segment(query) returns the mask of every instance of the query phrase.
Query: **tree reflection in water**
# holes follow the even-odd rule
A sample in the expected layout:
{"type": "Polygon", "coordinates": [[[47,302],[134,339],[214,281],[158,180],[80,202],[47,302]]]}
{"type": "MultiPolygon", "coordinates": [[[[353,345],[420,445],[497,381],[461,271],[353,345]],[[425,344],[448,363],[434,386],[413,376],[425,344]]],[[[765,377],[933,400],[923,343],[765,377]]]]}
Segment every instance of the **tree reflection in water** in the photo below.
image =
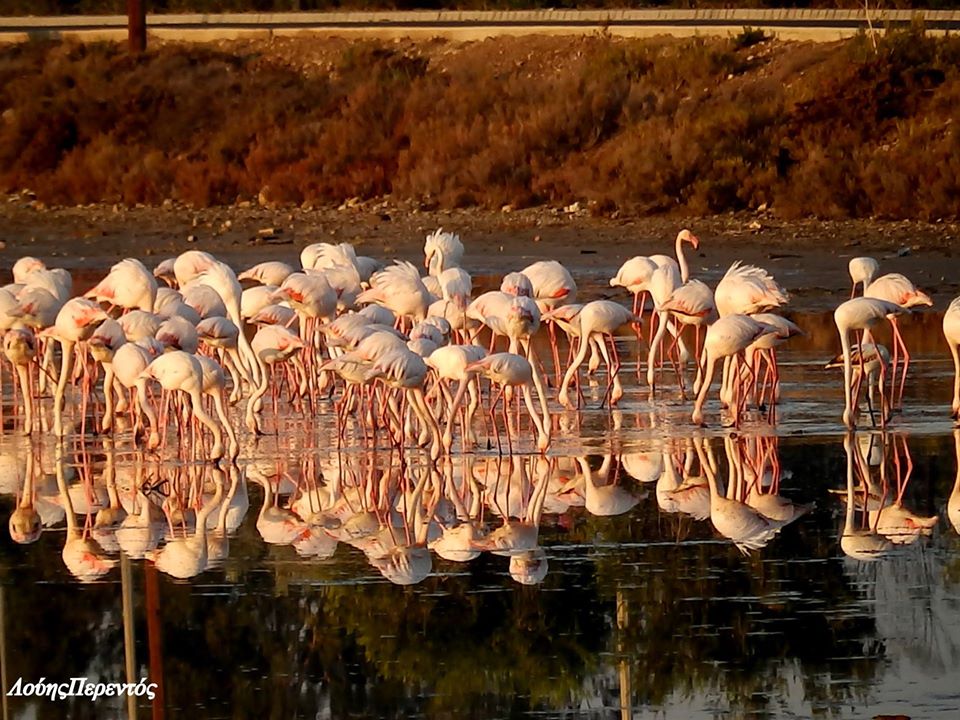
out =
{"type": "MultiPolygon", "coordinates": [[[[177,567],[185,582],[160,574],[155,597],[148,598],[144,559],[131,559],[124,571],[134,640],[133,672],[150,676],[151,650],[161,650],[166,710],[171,715],[293,718],[299,716],[488,717],[609,711],[771,717],[793,714],[843,715],[886,694],[891,668],[936,679],[956,673],[960,663],[960,629],[953,608],[960,576],[957,534],[944,523],[931,537],[921,532],[871,563],[845,557],[840,547],[847,528],[882,530],[882,507],[896,506],[897,517],[935,518],[946,507],[957,477],[953,439],[876,435],[879,452],[860,438],[799,440],[757,435],[726,438],[668,438],[624,454],[565,458],[458,458],[437,468],[393,466],[394,458],[303,456],[221,471],[173,465],[106,446],[82,455],[57,455],[52,448],[19,443],[1,447],[6,512],[58,502],[71,521],[64,535],[64,514],[40,512],[44,531],[33,544],[2,543],[6,678],[122,681],[127,675],[117,550],[128,547],[160,557],[165,547],[206,537],[203,562],[177,567]],[[703,506],[709,474],[724,479],[726,499],[791,518],[779,534],[746,556],[714,530],[703,506]],[[104,581],[78,584],[60,556],[65,542],[83,542],[104,581]],[[429,561],[429,574],[404,566],[413,585],[392,585],[382,563],[398,556],[429,561]],[[279,522],[295,522],[283,544],[261,534],[264,502],[279,522]],[[460,526],[468,528],[459,551],[442,557],[426,548],[460,526]],[[158,622],[147,622],[147,602],[159,602],[158,622]],[[134,528],[149,540],[132,542],[134,528]]],[[[8,698],[15,717],[32,704],[40,717],[125,715],[126,704],[8,698]]],[[[19,542],[35,539],[15,526],[19,542]]]]}

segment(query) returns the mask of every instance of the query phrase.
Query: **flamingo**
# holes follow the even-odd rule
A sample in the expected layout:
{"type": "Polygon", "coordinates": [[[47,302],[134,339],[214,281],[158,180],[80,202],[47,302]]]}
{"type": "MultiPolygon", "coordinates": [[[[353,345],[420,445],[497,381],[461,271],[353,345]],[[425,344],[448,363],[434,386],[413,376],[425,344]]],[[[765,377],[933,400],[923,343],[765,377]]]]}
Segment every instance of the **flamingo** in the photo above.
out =
{"type": "Polygon", "coordinates": [[[124,335],[129,342],[136,342],[146,338],[155,338],[163,319],[152,312],[146,311],[134,310],[120,316],[117,321],[123,331],[124,335]]]}
{"type": "Polygon", "coordinates": [[[453,424],[468,389],[470,394],[470,400],[465,417],[462,421],[462,435],[465,450],[468,442],[474,442],[471,420],[479,402],[479,394],[471,380],[471,373],[466,370],[470,364],[477,362],[487,355],[487,351],[482,347],[474,345],[449,345],[436,349],[426,360],[426,364],[435,371],[440,381],[455,379],[458,383],[456,392],[448,407],[446,427],[442,437],[443,447],[449,454],[453,439],[453,424]]]}
{"type": "Polygon", "coordinates": [[[458,235],[450,232],[445,232],[440,228],[433,233],[426,236],[424,247],[424,265],[430,276],[438,277],[446,270],[459,267],[464,253],[464,247],[458,235]]]}
{"type": "Polygon", "coordinates": [[[164,320],[159,326],[155,338],[166,348],[174,350],[181,350],[194,355],[198,349],[199,339],[196,326],[180,316],[174,316],[164,320]]]}
{"type": "Polygon", "coordinates": [[[955,420],[960,420],[960,352],[958,348],[960,344],[960,296],[952,301],[944,315],[942,326],[944,335],[951,353],[954,364],[954,388],[951,409],[951,415],[955,420]]]}
{"type": "MultiPolygon", "coordinates": [[[[705,373],[696,399],[692,416],[693,423],[699,425],[703,424],[703,406],[712,381],[716,363],[719,359],[734,358],[759,338],[777,331],[773,328],[744,315],[728,315],[721,317],[707,329],[703,349],[705,360],[705,373]]],[[[735,399],[734,411],[735,423],[739,424],[740,410],[740,401],[735,399]]],[[[736,378],[739,374],[734,371],[731,375],[736,378]]]]}
{"type": "Polygon", "coordinates": [[[172,288],[176,287],[177,283],[176,276],[174,269],[177,258],[166,258],[154,267],[152,273],[157,280],[164,282],[167,287],[172,288]]]}
{"type": "Polygon", "coordinates": [[[172,351],[164,354],[153,360],[140,376],[158,381],[162,388],[167,392],[182,391],[190,397],[192,416],[208,428],[213,436],[214,442],[209,458],[217,463],[224,455],[222,428],[205,410],[202,403],[203,381],[203,368],[197,357],[182,351],[172,351]]]}
{"type": "MultiPolygon", "coordinates": [[[[843,415],[843,422],[848,427],[852,427],[856,424],[855,409],[858,400],[854,397],[853,376],[850,335],[851,330],[863,330],[865,339],[869,330],[884,319],[889,320],[895,339],[899,336],[896,320],[896,316],[906,311],[900,305],[880,299],[865,297],[858,297],[842,303],[834,312],[834,320],[840,336],[844,365],[844,379],[845,407],[843,415]]],[[[885,409],[881,409],[881,416],[885,418],[885,409]]],[[[861,345],[865,344],[863,339],[861,345]]]]}
{"type": "Polygon", "coordinates": [[[208,252],[197,250],[189,250],[179,255],[174,261],[172,269],[178,287],[182,288],[218,263],[217,259],[208,252]]]}
{"type": "MultiPolygon", "coordinates": [[[[521,271],[530,281],[533,292],[532,296],[539,306],[542,315],[560,306],[576,302],[577,285],[569,271],[560,263],[554,260],[534,262],[521,271]]],[[[556,338],[551,324],[551,345],[553,356],[555,373],[558,379],[560,375],[559,353],[556,342],[556,338]]]]}
{"type": "Polygon", "coordinates": [[[202,392],[213,400],[215,410],[229,441],[229,453],[228,458],[232,461],[236,460],[239,450],[239,446],[236,435],[226,409],[225,387],[226,381],[223,367],[213,359],[203,356],[195,356],[200,365],[202,373],[202,392]]]}
{"type": "MultiPolygon", "coordinates": [[[[147,379],[143,374],[152,361],[162,354],[163,348],[151,337],[134,342],[128,342],[119,347],[113,354],[111,365],[117,382],[132,393],[135,389],[136,394],[129,404],[131,413],[137,410],[146,417],[149,427],[147,449],[154,449],[159,446],[161,440],[156,416],[147,398],[147,379]]],[[[108,413],[103,417],[102,424],[104,431],[113,429],[113,415],[108,413]]]]}
{"type": "Polygon", "coordinates": [[[61,369],[54,397],[54,432],[59,438],[65,434],[62,419],[63,405],[67,382],[72,368],[74,349],[77,343],[88,339],[100,323],[108,318],[101,308],[91,300],[83,298],[73,298],[65,303],[59,312],[54,325],[45,332],[59,341],[61,348],[61,369]]]}
{"type": "Polygon", "coordinates": [[[955,446],[955,453],[957,468],[954,485],[947,503],[947,518],[956,532],[960,534],[960,429],[956,428],[952,432],[955,446]]]}
{"type": "Polygon", "coordinates": [[[727,498],[719,489],[716,473],[706,455],[704,449],[705,439],[697,437],[694,441],[702,469],[707,477],[710,494],[710,516],[711,522],[718,533],[733,542],[744,556],[752,550],[762,549],[788,522],[768,518],[752,507],[740,501],[727,498]]]}
{"type": "Polygon", "coordinates": [[[850,298],[856,297],[857,286],[861,285],[864,292],[879,272],[879,265],[878,261],[871,257],[856,257],[849,260],[848,269],[852,284],[850,298]]]}
{"type": "Polygon", "coordinates": [[[716,287],[714,294],[717,311],[720,317],[739,314],[748,315],[781,307],[788,302],[789,296],[767,271],[756,266],[744,265],[739,261],[735,261],[716,287]]]}
{"type": "Polygon", "coordinates": [[[199,341],[221,353],[223,364],[231,376],[232,388],[230,399],[231,403],[238,401],[241,395],[241,382],[240,373],[238,369],[242,362],[239,357],[238,344],[239,328],[229,319],[225,317],[211,317],[200,322],[196,328],[199,341]]]}
{"type": "Polygon", "coordinates": [[[279,261],[269,261],[257,264],[237,275],[239,281],[252,280],[260,284],[265,285],[280,286],[288,276],[295,271],[289,264],[279,261]]]}
{"type": "Polygon", "coordinates": [[[22,433],[27,436],[33,432],[34,424],[33,419],[34,415],[33,392],[30,369],[36,354],[36,339],[33,331],[28,328],[16,328],[7,330],[3,337],[3,353],[15,369],[24,407],[22,433]]]}
{"type": "Polygon", "coordinates": [[[423,358],[404,347],[398,347],[382,354],[373,361],[371,369],[366,375],[366,382],[377,378],[388,386],[402,390],[411,401],[411,406],[428,435],[432,440],[430,452],[432,460],[437,461],[441,452],[441,436],[438,423],[426,402],[423,391],[423,386],[429,370],[423,358]]]}
{"type": "Polygon", "coordinates": [[[174,317],[180,317],[195,325],[201,321],[200,313],[185,302],[182,294],[177,290],[164,287],[158,289],[153,309],[154,313],[162,319],[174,317]]]}
{"type": "Polygon", "coordinates": [[[676,236],[675,245],[676,259],[665,255],[656,255],[650,256],[650,260],[660,267],[668,265],[675,269],[679,274],[681,283],[686,283],[689,279],[689,268],[683,248],[683,243],[689,243],[695,251],[699,248],[699,240],[689,229],[681,229],[676,236]]]}
{"type": "MultiPolygon", "coordinates": [[[[227,313],[227,317],[241,330],[243,326],[240,309],[240,302],[242,291],[240,284],[231,268],[221,262],[214,261],[205,268],[197,277],[198,281],[211,287],[219,294],[224,303],[227,313]]],[[[257,359],[245,334],[241,331],[238,335],[238,356],[240,360],[237,370],[250,385],[257,385],[260,381],[260,369],[257,359]]]]}
{"type": "Polygon", "coordinates": [[[133,258],[127,258],[112,266],[108,275],[84,296],[102,302],[107,302],[124,310],[137,309],[144,311],[152,311],[155,302],[158,288],[157,280],[141,261],[133,258]]]}
{"type": "Polygon", "coordinates": [[[220,295],[211,287],[194,281],[181,290],[182,299],[183,303],[194,310],[201,319],[212,317],[227,317],[226,307],[220,295]]]}
{"type": "Polygon", "coordinates": [[[151,551],[145,556],[154,563],[158,570],[177,579],[187,579],[195,577],[206,569],[208,553],[207,532],[207,519],[221,502],[223,490],[223,471],[215,470],[214,475],[215,492],[212,498],[205,503],[197,513],[195,529],[190,537],[170,539],[159,551],[151,551]]]}
{"type": "Polygon", "coordinates": [[[38,271],[47,269],[45,263],[38,259],[30,256],[24,256],[19,258],[14,264],[12,268],[13,281],[17,284],[25,284],[30,274],[38,271]]]}
{"type": "Polygon", "coordinates": [[[760,386],[758,404],[763,404],[764,392],[769,380],[770,392],[770,405],[775,405],[779,398],[780,386],[780,379],[776,353],[776,348],[791,338],[802,334],[801,329],[793,322],[779,315],[772,313],[757,313],[751,316],[755,320],[775,329],[775,332],[764,336],[753,343],[747,348],[745,355],[748,365],[751,369],[755,379],[759,379],[759,358],[765,362],[765,374],[760,386]]]}
{"type": "Polygon", "coordinates": [[[636,256],[629,259],[622,264],[614,278],[610,279],[609,283],[611,287],[623,287],[634,295],[633,313],[642,318],[646,295],[649,291],[649,283],[652,276],[659,266],[647,256],[636,256]]]}
{"type": "MultiPolygon", "coordinates": [[[[846,457],[846,468],[847,492],[846,503],[845,520],[840,542],[841,548],[845,554],[857,560],[869,562],[878,560],[890,552],[892,545],[889,540],[871,528],[858,528],[855,521],[855,512],[857,505],[855,498],[854,473],[855,453],[859,455],[859,449],[855,443],[855,434],[849,430],[844,437],[844,446],[846,457]]],[[[857,467],[861,466],[858,460],[857,467]]]]}
{"type": "Polygon", "coordinates": [[[305,345],[302,340],[285,328],[273,325],[259,327],[251,345],[258,367],[260,380],[247,402],[245,420],[248,429],[255,434],[261,434],[261,425],[258,414],[259,404],[269,388],[270,370],[275,364],[282,362],[302,350],[305,345]]]}
{"type": "Polygon", "coordinates": [[[398,261],[394,265],[372,276],[370,289],[363,292],[357,297],[357,303],[368,303],[375,302],[388,308],[399,318],[411,318],[415,321],[424,320],[428,308],[433,301],[415,267],[410,262],[398,261]]]}
{"type": "MultiPolygon", "coordinates": [[[[933,304],[929,295],[917,289],[911,281],[901,274],[894,273],[884,275],[871,282],[864,291],[864,297],[878,299],[897,304],[909,313],[915,307],[929,307],[933,304]]],[[[896,393],[892,401],[897,408],[901,406],[908,368],[910,363],[910,354],[899,332],[894,335],[892,344],[891,381],[891,393],[896,393]],[[897,389],[896,379],[898,362],[898,356],[902,353],[903,367],[899,389],[897,389]]]]}
{"type": "Polygon", "coordinates": [[[604,358],[608,371],[608,381],[607,396],[611,405],[615,405],[623,395],[623,389],[619,377],[619,369],[620,365],[615,346],[614,333],[622,326],[636,321],[636,317],[627,309],[615,302],[599,300],[586,303],[579,312],[580,343],[578,353],[564,375],[558,396],[559,402],[570,410],[574,404],[570,401],[568,390],[570,384],[586,357],[591,336],[597,336],[599,349],[604,358]],[[606,337],[610,337],[613,359],[612,363],[606,347],[606,337]]]}
{"type": "Polygon", "coordinates": [[[102,428],[108,431],[114,413],[115,397],[113,359],[117,350],[127,342],[122,328],[118,322],[109,318],[98,326],[89,339],[88,343],[92,357],[104,367],[103,391],[105,406],[102,428]]]}
{"type": "MultiPolygon", "coordinates": [[[[617,483],[602,485],[596,482],[596,478],[585,457],[578,457],[577,461],[585,481],[585,506],[590,515],[601,516],[612,516],[624,514],[636,506],[642,498],[641,494],[634,493],[617,483]]],[[[606,455],[598,475],[608,476],[612,455],[606,455]]]]}
{"type": "MultiPolygon", "coordinates": [[[[534,380],[534,372],[530,362],[522,356],[508,352],[489,355],[466,366],[466,372],[478,372],[492,382],[502,387],[520,387],[528,414],[537,431],[537,448],[541,453],[546,451],[549,446],[551,437],[551,425],[549,416],[540,416],[533,404],[530,386],[534,380]]],[[[504,403],[504,417],[508,439],[510,439],[510,430],[506,407],[504,403]]],[[[490,412],[493,413],[496,403],[490,412]]]]}

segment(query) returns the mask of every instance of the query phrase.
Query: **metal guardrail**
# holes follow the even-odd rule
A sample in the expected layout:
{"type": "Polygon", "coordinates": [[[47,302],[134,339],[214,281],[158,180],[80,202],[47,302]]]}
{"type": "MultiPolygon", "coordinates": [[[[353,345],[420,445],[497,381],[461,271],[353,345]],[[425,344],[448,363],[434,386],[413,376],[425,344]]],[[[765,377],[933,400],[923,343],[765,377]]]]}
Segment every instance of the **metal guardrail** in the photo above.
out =
{"type": "MultiPolygon", "coordinates": [[[[868,17],[864,10],[752,9],[703,9],[695,10],[567,10],[509,11],[440,11],[311,13],[252,13],[148,15],[148,32],[163,39],[204,40],[250,35],[337,34],[441,35],[451,37],[473,37],[530,32],[578,34],[602,29],[622,35],[685,34],[730,34],[748,26],[766,30],[787,38],[834,39],[866,29],[908,24],[919,14],[928,30],[937,33],[960,30],[960,11],[891,10],[871,12],[868,17]]],[[[59,16],[55,17],[0,17],[0,43],[47,37],[71,37],[90,39],[121,37],[126,31],[127,16],[59,16]]]]}

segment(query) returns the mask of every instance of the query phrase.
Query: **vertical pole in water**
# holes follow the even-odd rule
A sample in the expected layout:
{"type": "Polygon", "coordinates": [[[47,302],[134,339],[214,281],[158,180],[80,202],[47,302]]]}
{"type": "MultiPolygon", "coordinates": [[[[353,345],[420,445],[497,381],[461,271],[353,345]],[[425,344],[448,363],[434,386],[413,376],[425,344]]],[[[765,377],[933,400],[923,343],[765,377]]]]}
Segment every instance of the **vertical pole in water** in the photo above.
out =
{"type": "Polygon", "coordinates": [[[620,656],[619,671],[620,710],[621,720],[629,720],[632,716],[632,703],[631,674],[629,664],[625,657],[625,649],[622,633],[629,627],[629,609],[627,600],[623,595],[622,591],[618,589],[616,595],[616,607],[618,632],[617,637],[617,652],[620,656]]]}
{"type": "Polygon", "coordinates": [[[6,622],[5,587],[0,583],[0,691],[2,691],[2,707],[3,719],[6,720],[9,716],[9,712],[7,696],[7,677],[8,673],[6,651],[6,639],[5,628],[6,622]]]}
{"type": "Polygon", "coordinates": [[[149,655],[149,670],[150,682],[157,684],[156,693],[152,706],[152,717],[156,720],[164,720],[165,710],[162,641],[162,620],[160,612],[160,603],[158,577],[156,567],[151,563],[144,563],[145,573],[146,607],[149,655]]]}
{"type": "MultiPolygon", "coordinates": [[[[134,623],[133,590],[132,586],[133,582],[130,560],[125,553],[121,553],[121,576],[125,661],[126,683],[137,683],[139,679],[135,676],[136,668],[134,623]]],[[[128,694],[127,708],[128,712],[128,720],[137,720],[137,704],[136,695],[128,694]]]]}
{"type": "Polygon", "coordinates": [[[146,48],[146,25],[145,0],[127,0],[128,28],[128,42],[130,52],[134,54],[144,52],[146,48]]]}

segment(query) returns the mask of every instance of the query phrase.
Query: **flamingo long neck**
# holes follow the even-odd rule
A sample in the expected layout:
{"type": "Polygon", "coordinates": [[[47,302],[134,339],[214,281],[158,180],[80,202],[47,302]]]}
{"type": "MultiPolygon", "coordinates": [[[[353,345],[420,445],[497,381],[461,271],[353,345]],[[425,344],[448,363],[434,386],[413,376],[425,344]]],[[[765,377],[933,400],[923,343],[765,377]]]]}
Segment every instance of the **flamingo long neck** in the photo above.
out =
{"type": "Polygon", "coordinates": [[[848,328],[840,328],[840,336],[844,365],[844,378],[845,410],[848,415],[843,419],[848,422],[855,412],[852,400],[852,365],[850,341],[848,328]]]}
{"type": "Polygon", "coordinates": [[[683,248],[683,242],[682,238],[679,234],[676,240],[676,253],[681,275],[681,281],[685,284],[689,278],[689,269],[683,248]]]}
{"type": "Polygon", "coordinates": [[[953,433],[954,436],[956,456],[958,460],[958,464],[953,493],[960,493],[960,430],[955,430],[953,433]]]}
{"type": "Polygon", "coordinates": [[[724,497],[721,493],[718,485],[716,473],[710,465],[702,448],[698,447],[698,454],[700,457],[700,463],[708,482],[711,501],[711,506],[714,506],[716,502],[720,500],[724,497]]]}
{"type": "Polygon", "coordinates": [[[204,505],[197,514],[196,519],[196,530],[193,539],[196,544],[201,544],[206,548],[206,529],[208,516],[220,505],[223,493],[223,484],[221,479],[215,482],[216,488],[215,493],[210,502],[204,505]]]}
{"type": "MultiPolygon", "coordinates": [[[[951,341],[949,347],[953,359],[954,367],[954,389],[952,405],[952,410],[956,412],[960,407],[960,350],[958,350],[958,346],[951,341]]],[[[958,446],[958,473],[960,473],[960,446],[958,446]]]]}
{"type": "Polygon", "coordinates": [[[851,534],[855,531],[854,516],[854,506],[855,502],[854,489],[854,467],[852,441],[849,433],[845,442],[847,459],[847,504],[845,518],[844,534],[851,534]]]}

